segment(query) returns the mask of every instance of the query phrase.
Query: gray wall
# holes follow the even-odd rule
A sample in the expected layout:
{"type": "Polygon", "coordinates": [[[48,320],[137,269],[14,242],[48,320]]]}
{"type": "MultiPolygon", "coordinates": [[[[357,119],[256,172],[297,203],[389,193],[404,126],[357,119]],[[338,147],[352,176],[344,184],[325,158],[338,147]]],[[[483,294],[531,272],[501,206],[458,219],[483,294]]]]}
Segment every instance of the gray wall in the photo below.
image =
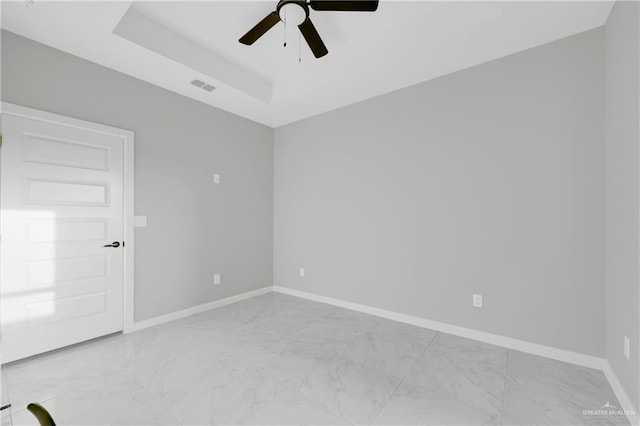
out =
{"type": "Polygon", "coordinates": [[[640,69],[640,33],[639,29],[640,9],[637,2],[619,2],[615,4],[605,28],[606,57],[605,164],[606,177],[605,196],[605,230],[606,356],[636,407],[640,408],[639,381],[640,371],[639,343],[640,335],[639,248],[640,216],[639,201],[640,185],[639,149],[640,139],[640,87],[639,83],[640,69]],[[631,359],[627,360],[623,355],[623,338],[626,334],[631,340],[631,359]]]}
{"type": "Polygon", "coordinates": [[[272,284],[273,152],[273,130],[266,127],[164,90],[136,79],[7,32],[2,33],[2,93],[4,101],[135,131],[135,174],[136,214],[148,216],[149,228],[136,230],[135,319],[139,321],[272,284]],[[213,274],[222,273],[222,285],[213,287],[213,274]],[[212,185],[214,172],[221,173],[222,185],[212,185]]]}
{"type": "Polygon", "coordinates": [[[604,57],[602,29],[597,29],[277,129],[275,133],[275,213],[274,284],[596,356],[604,356],[604,257],[603,154],[604,57]],[[472,293],[484,294],[485,308],[472,308],[472,293]],[[307,270],[304,279],[297,276],[300,266],[307,270]]]}

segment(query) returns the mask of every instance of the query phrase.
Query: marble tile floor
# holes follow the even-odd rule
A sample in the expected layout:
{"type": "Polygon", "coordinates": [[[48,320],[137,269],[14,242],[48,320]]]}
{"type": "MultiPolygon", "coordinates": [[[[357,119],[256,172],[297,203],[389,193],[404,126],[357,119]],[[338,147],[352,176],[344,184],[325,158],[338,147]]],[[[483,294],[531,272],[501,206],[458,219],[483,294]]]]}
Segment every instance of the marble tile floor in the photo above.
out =
{"type": "Polygon", "coordinates": [[[3,394],[14,405],[11,413],[2,414],[2,426],[37,424],[25,407],[28,402],[37,401],[49,409],[59,425],[125,424],[129,425],[288,424],[342,425],[357,424],[436,424],[440,425],[517,424],[628,424],[625,418],[584,416],[582,411],[599,409],[606,403],[619,405],[602,372],[571,365],[282,294],[269,293],[208,312],[127,335],[113,335],[7,365],[2,370],[3,394]]]}

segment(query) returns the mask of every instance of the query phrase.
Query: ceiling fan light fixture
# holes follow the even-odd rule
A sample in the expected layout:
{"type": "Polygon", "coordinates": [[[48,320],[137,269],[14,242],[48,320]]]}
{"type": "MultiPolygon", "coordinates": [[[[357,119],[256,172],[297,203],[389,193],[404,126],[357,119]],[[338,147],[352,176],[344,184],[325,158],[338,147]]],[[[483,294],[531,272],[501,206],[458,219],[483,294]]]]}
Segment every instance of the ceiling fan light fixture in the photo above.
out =
{"type": "Polygon", "coordinates": [[[308,9],[305,3],[296,0],[288,1],[285,0],[280,3],[277,10],[280,20],[288,25],[293,25],[297,26],[303,23],[308,17],[308,9]]]}

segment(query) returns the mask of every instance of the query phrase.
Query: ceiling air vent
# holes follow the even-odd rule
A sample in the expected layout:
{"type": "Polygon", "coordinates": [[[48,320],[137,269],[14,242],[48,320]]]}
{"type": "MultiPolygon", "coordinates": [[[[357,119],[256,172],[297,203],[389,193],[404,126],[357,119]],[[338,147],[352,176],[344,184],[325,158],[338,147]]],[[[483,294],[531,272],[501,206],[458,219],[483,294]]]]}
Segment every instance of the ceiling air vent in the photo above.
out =
{"type": "Polygon", "coordinates": [[[211,85],[200,80],[195,79],[191,81],[191,84],[208,92],[213,92],[216,88],[215,86],[211,85]]]}

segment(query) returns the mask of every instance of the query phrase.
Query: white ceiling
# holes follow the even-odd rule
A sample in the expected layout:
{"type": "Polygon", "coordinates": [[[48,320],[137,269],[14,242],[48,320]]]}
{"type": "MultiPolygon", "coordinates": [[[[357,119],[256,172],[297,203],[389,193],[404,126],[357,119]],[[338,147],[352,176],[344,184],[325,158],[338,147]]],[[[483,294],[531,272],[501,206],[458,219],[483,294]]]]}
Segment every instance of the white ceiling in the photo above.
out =
{"type": "Polygon", "coordinates": [[[279,126],[539,45],[603,25],[612,7],[611,1],[463,2],[400,1],[382,0],[377,13],[311,12],[311,17],[330,52],[325,58],[315,59],[302,39],[302,62],[298,62],[299,38],[294,28],[289,28],[287,48],[283,48],[284,28],[280,23],[252,46],[239,44],[237,39],[275,8],[276,1],[114,2],[54,2],[34,0],[2,3],[2,28],[222,109],[273,127],[279,126]],[[213,84],[218,89],[211,93],[190,85],[194,78],[213,84]]]}

